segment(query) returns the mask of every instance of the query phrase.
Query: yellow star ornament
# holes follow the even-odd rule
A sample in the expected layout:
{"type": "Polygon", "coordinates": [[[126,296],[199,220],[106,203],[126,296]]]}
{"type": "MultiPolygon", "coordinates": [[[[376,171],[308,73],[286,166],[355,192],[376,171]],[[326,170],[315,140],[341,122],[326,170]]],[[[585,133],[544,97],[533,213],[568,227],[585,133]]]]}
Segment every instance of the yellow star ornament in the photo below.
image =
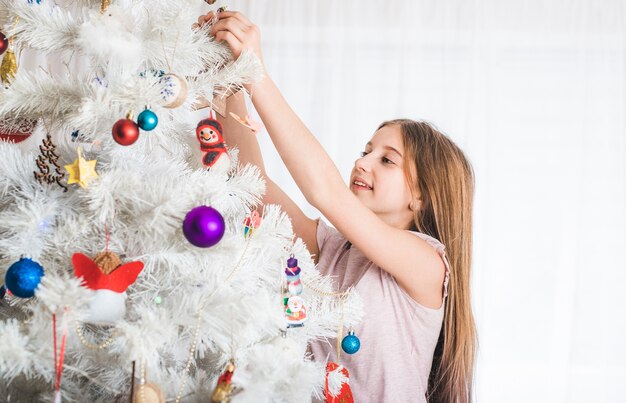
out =
{"type": "Polygon", "coordinates": [[[78,153],[78,157],[73,164],[65,165],[65,169],[69,172],[70,176],[68,180],[68,184],[78,183],[81,187],[86,188],[89,182],[98,177],[95,167],[97,162],[96,160],[88,161],[83,158],[80,146],[77,151],[78,153]]]}

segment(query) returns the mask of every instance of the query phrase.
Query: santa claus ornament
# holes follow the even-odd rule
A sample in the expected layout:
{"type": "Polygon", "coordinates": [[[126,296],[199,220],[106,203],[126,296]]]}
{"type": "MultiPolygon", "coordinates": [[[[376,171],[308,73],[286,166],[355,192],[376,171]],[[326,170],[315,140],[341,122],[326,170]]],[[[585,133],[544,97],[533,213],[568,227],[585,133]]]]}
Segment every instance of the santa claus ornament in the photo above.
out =
{"type": "Polygon", "coordinates": [[[333,362],[329,362],[326,368],[325,391],[326,403],[353,403],[354,401],[351,389],[349,385],[349,372],[345,367],[333,362]]]}
{"type": "Polygon", "coordinates": [[[202,159],[204,166],[209,169],[224,172],[229,169],[231,160],[225,143],[223,137],[223,129],[220,122],[210,117],[211,118],[201,120],[198,124],[196,130],[196,135],[199,142],[201,150],[204,154],[202,159]]]}
{"type": "Polygon", "coordinates": [[[115,253],[107,251],[98,254],[93,260],[82,253],[75,253],[72,258],[76,278],[83,278],[83,284],[88,288],[94,291],[94,298],[90,305],[90,316],[84,321],[99,324],[113,324],[124,317],[126,310],[125,301],[127,297],[126,291],[136,280],[144,266],[142,262],[133,262],[122,264],[120,259],[115,253]]]}

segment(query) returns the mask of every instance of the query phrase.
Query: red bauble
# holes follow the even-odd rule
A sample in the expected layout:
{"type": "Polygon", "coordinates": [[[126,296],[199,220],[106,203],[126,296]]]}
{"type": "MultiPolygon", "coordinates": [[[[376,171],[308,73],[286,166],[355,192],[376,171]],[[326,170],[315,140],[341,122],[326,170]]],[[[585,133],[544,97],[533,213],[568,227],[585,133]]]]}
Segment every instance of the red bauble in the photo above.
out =
{"type": "Polygon", "coordinates": [[[7,37],[1,32],[0,33],[0,55],[1,55],[8,49],[9,45],[9,41],[7,37]]]}
{"type": "Polygon", "coordinates": [[[119,119],[115,124],[112,130],[112,134],[114,139],[118,144],[126,146],[131,145],[136,142],[139,136],[139,128],[137,124],[133,121],[129,119],[119,119]]]}
{"type": "Polygon", "coordinates": [[[20,121],[18,124],[8,125],[6,121],[0,119],[0,141],[6,141],[16,143],[23,141],[29,137],[32,133],[35,127],[35,121],[28,120],[20,121]]]}

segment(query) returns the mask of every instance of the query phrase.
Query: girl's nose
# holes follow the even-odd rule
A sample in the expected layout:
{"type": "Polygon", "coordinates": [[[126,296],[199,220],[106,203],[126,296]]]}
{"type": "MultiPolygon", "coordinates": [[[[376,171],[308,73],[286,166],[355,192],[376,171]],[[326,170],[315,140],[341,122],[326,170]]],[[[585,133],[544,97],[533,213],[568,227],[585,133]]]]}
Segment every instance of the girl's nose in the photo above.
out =
{"type": "Polygon", "coordinates": [[[355,161],[355,166],[357,170],[364,171],[369,171],[370,168],[368,158],[367,160],[367,155],[359,158],[355,161]]]}

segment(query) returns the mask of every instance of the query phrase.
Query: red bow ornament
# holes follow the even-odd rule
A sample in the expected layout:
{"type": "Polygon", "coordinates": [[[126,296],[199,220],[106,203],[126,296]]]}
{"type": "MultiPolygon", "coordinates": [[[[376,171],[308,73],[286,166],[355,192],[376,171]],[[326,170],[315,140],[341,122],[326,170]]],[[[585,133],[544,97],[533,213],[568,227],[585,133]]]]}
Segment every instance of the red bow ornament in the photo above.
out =
{"type": "Polygon", "coordinates": [[[90,314],[86,322],[104,324],[112,324],[125,316],[126,289],[134,283],[144,266],[142,262],[133,262],[122,264],[119,258],[113,252],[102,252],[92,259],[81,253],[76,253],[71,257],[74,268],[75,276],[83,279],[83,285],[94,291],[94,298],[90,305],[90,314]]]}

